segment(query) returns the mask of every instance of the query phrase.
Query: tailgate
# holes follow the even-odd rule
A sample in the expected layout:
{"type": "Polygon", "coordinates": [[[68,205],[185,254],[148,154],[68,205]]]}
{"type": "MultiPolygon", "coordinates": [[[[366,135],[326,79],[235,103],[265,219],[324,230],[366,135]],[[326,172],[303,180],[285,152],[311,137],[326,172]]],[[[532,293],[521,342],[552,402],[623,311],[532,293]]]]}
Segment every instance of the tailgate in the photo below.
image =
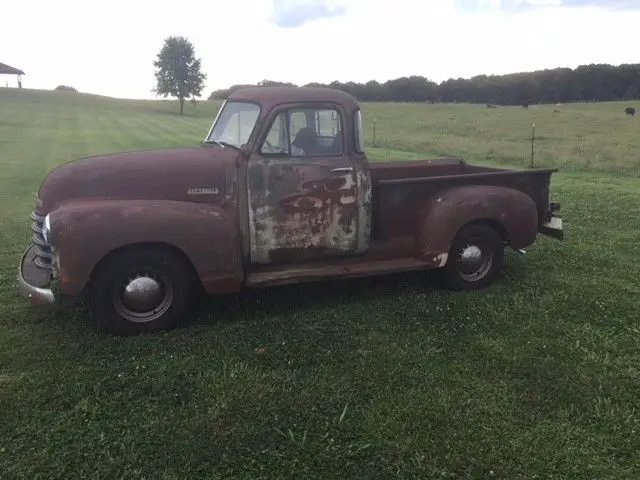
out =
{"type": "Polygon", "coordinates": [[[550,189],[551,175],[557,170],[540,170],[533,172],[537,178],[536,183],[538,188],[532,192],[530,194],[538,206],[540,214],[538,231],[544,235],[559,239],[564,239],[564,234],[562,217],[559,212],[561,207],[559,203],[550,201],[550,189]],[[540,196],[537,200],[534,196],[540,196]]]}
{"type": "Polygon", "coordinates": [[[560,203],[551,202],[545,219],[539,227],[539,233],[559,239],[564,239],[564,234],[562,216],[558,212],[560,209],[560,203]]]}
{"type": "Polygon", "coordinates": [[[538,232],[544,235],[559,239],[564,239],[563,223],[562,218],[559,212],[561,205],[556,202],[551,202],[550,188],[551,176],[557,169],[536,169],[513,171],[513,176],[509,179],[504,180],[504,185],[514,187],[530,196],[536,205],[538,212],[538,232]]]}

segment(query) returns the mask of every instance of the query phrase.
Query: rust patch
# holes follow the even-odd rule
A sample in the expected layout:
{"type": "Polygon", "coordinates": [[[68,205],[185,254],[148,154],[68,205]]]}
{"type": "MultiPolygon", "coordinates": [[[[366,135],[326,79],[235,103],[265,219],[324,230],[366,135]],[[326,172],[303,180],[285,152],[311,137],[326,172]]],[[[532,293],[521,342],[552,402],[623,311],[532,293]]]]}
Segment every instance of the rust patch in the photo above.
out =
{"type": "Polygon", "coordinates": [[[369,251],[371,245],[372,233],[372,218],[373,214],[372,203],[372,186],[369,167],[369,163],[365,162],[363,156],[362,161],[355,160],[356,172],[356,185],[358,193],[357,200],[357,218],[356,222],[357,232],[357,237],[356,254],[363,254],[369,251]]]}
{"type": "Polygon", "coordinates": [[[281,201],[281,205],[285,214],[303,213],[306,212],[312,213],[319,212],[325,209],[325,202],[322,198],[300,195],[302,196],[294,196],[286,198],[281,201]]]}
{"type": "Polygon", "coordinates": [[[342,229],[347,233],[353,233],[353,228],[352,228],[355,223],[356,219],[356,212],[351,209],[345,209],[345,210],[339,219],[339,223],[342,229]]]}
{"type": "Polygon", "coordinates": [[[331,161],[323,158],[303,159],[265,159],[253,156],[249,182],[251,247],[251,261],[257,263],[300,261],[323,257],[330,257],[353,252],[356,246],[357,234],[358,189],[353,173],[331,174],[331,161]]]}
{"type": "MultiPolygon", "coordinates": [[[[322,182],[321,186],[325,191],[329,192],[338,191],[342,189],[348,181],[343,177],[333,177],[335,178],[330,178],[322,182]]],[[[317,182],[313,182],[315,188],[317,182]]]]}

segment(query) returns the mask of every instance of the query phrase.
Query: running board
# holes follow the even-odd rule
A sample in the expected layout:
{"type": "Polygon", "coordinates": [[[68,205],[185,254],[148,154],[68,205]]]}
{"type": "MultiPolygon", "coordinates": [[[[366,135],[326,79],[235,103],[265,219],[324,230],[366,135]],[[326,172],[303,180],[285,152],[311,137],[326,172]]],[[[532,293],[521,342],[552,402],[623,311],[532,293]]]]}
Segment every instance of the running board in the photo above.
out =
{"type": "Polygon", "coordinates": [[[413,258],[404,258],[388,260],[371,260],[365,261],[361,258],[340,260],[333,263],[323,262],[292,265],[279,265],[275,267],[271,265],[257,267],[248,273],[246,280],[246,285],[252,287],[291,284],[340,278],[351,278],[362,277],[434,268],[434,264],[413,258]]]}

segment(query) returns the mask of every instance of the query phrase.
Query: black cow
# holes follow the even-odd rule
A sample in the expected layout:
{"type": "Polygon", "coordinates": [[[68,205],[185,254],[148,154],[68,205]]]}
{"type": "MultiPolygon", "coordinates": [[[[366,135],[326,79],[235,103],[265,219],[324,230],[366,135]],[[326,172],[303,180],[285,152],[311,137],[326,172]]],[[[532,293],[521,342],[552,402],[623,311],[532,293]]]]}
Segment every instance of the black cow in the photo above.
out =
{"type": "Polygon", "coordinates": [[[628,107],[626,108],[625,109],[625,113],[628,115],[635,116],[636,111],[634,107],[628,107]]]}

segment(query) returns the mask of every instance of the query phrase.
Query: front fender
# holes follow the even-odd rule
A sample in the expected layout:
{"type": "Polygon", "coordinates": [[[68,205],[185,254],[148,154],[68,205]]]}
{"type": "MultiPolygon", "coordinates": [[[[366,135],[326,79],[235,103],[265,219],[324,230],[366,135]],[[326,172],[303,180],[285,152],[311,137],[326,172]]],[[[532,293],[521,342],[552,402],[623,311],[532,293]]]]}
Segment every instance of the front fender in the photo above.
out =
{"type": "Polygon", "coordinates": [[[429,200],[421,210],[420,227],[418,234],[418,240],[422,258],[444,267],[453,237],[462,227],[472,221],[487,220],[499,224],[503,228],[509,243],[513,248],[522,248],[534,242],[537,233],[538,219],[537,208],[533,199],[521,191],[505,187],[486,185],[474,185],[451,188],[439,193],[429,200]]]}
{"type": "Polygon", "coordinates": [[[239,237],[236,226],[228,214],[219,207],[200,203],[157,200],[97,200],[65,204],[51,212],[51,241],[57,251],[60,265],[60,293],[64,295],[78,295],[86,285],[96,265],[110,252],[128,245],[151,242],[168,244],[182,251],[191,261],[207,293],[237,291],[241,286],[244,276],[239,237]]]}

